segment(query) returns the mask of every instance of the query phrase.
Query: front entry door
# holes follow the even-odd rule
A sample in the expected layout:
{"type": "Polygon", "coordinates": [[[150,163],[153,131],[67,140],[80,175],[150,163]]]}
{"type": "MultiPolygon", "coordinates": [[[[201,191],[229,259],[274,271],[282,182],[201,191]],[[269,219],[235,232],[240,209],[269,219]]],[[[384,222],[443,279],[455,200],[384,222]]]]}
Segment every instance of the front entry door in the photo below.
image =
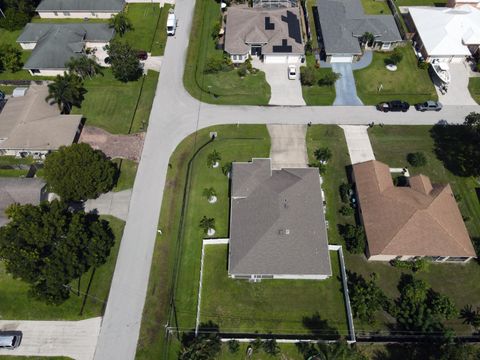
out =
{"type": "Polygon", "coordinates": [[[251,48],[251,53],[252,55],[260,57],[262,54],[262,47],[258,45],[252,45],[251,48]]]}

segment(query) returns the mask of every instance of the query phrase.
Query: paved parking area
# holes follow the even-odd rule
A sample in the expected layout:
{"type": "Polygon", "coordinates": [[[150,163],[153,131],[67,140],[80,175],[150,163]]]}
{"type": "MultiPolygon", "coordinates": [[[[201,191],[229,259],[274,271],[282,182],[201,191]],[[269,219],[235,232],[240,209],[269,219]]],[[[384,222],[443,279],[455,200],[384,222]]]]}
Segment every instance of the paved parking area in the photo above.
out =
{"type": "Polygon", "coordinates": [[[271,105],[306,105],[306,104],[303,98],[299,74],[300,70],[298,65],[296,65],[297,69],[297,80],[288,80],[288,64],[265,64],[257,60],[252,62],[253,66],[265,72],[267,81],[271,88],[271,97],[269,103],[271,105]]]}
{"type": "Polygon", "coordinates": [[[442,95],[437,86],[435,86],[438,96],[440,102],[444,105],[476,105],[476,103],[471,96],[468,87],[470,72],[465,63],[461,63],[459,64],[449,64],[451,78],[451,82],[448,86],[448,90],[446,94],[442,95]]]}
{"type": "Polygon", "coordinates": [[[272,169],[293,168],[303,168],[308,166],[308,159],[306,145],[306,137],[307,125],[267,125],[268,130],[271,138],[271,145],[270,156],[272,160],[272,169]]]}
{"type": "Polygon", "coordinates": [[[341,74],[340,79],[336,81],[335,86],[336,93],[336,97],[333,105],[351,105],[364,105],[360,99],[357,95],[356,86],[351,63],[332,63],[332,70],[337,73],[341,74]]]}
{"type": "Polygon", "coordinates": [[[94,354],[102,318],[98,317],[80,321],[26,321],[6,320],[0,321],[0,330],[13,330],[22,331],[23,335],[21,345],[17,348],[13,350],[0,349],[0,355],[31,356],[65,356],[77,360],[89,360],[93,359],[94,354]]]}
{"type": "Polygon", "coordinates": [[[359,163],[375,159],[375,158],[368,134],[368,126],[342,125],[341,127],[344,131],[350,157],[351,164],[359,163]]]}

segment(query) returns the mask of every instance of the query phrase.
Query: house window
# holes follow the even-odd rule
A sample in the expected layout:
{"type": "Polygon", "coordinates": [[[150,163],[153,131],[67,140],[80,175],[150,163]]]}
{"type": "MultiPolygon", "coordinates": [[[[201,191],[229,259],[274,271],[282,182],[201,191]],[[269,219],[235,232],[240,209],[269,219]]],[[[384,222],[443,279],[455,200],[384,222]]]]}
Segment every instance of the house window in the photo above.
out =
{"type": "Polygon", "coordinates": [[[70,12],[65,11],[64,13],[63,11],[63,15],[66,16],[70,16],[70,12]]]}
{"type": "Polygon", "coordinates": [[[448,258],[446,257],[438,256],[434,256],[433,258],[432,256],[432,261],[437,262],[442,262],[446,260],[448,258]]]}
{"type": "Polygon", "coordinates": [[[447,261],[452,262],[464,262],[470,258],[468,257],[449,257],[447,260],[447,261]]]}
{"type": "Polygon", "coordinates": [[[391,43],[389,42],[386,42],[382,43],[381,49],[384,50],[389,50],[391,47],[391,43]]]}
{"type": "Polygon", "coordinates": [[[32,74],[36,74],[40,73],[40,70],[38,69],[32,69],[30,70],[32,74]]]}
{"type": "Polygon", "coordinates": [[[233,55],[232,58],[234,61],[238,60],[238,55],[233,55]]]}
{"type": "Polygon", "coordinates": [[[95,12],[91,12],[92,17],[93,16],[96,16],[96,13],[95,12]]]}
{"type": "Polygon", "coordinates": [[[55,11],[52,13],[56,16],[58,16],[58,12],[56,11],[55,11]]]}

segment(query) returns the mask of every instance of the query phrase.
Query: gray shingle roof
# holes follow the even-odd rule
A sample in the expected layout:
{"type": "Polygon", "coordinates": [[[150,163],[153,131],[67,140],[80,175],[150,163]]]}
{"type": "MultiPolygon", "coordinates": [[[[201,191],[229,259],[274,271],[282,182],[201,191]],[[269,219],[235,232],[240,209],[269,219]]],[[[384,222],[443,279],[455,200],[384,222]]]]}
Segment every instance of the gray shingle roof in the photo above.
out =
{"type": "Polygon", "coordinates": [[[71,57],[78,57],[82,55],[84,46],[86,42],[109,42],[115,33],[107,24],[98,23],[88,24],[79,23],[63,24],[29,23],[25,28],[21,35],[17,38],[17,42],[22,43],[37,43],[24,67],[26,69],[65,69],[65,63],[69,61],[71,57]]]}
{"type": "Polygon", "coordinates": [[[392,15],[365,15],[360,0],[317,0],[317,9],[323,40],[325,51],[327,55],[336,54],[361,54],[361,50],[358,38],[366,32],[370,32],[379,40],[385,42],[392,42],[401,41],[402,39],[394,19],[392,15]]]}
{"type": "Polygon", "coordinates": [[[43,197],[45,195],[44,190],[46,184],[43,180],[36,178],[0,178],[0,226],[4,225],[9,221],[5,213],[5,211],[10,205],[15,203],[24,204],[29,204],[38,205],[40,201],[45,200],[43,197]]]}
{"type": "Polygon", "coordinates": [[[36,10],[41,12],[42,11],[107,11],[118,12],[122,11],[125,5],[125,0],[43,0],[39,5],[36,10]]]}
{"type": "Polygon", "coordinates": [[[228,8],[227,19],[225,34],[225,51],[231,54],[245,54],[249,52],[251,44],[262,44],[262,54],[279,54],[283,53],[300,54],[304,54],[304,47],[301,35],[300,19],[300,15],[297,8],[286,8],[274,9],[232,7],[228,8]],[[292,48],[285,48],[285,44],[292,48]]]}
{"type": "Polygon", "coordinates": [[[331,275],[331,269],[318,168],[307,168],[271,170],[271,159],[255,159],[250,163],[233,163],[232,178],[231,220],[229,250],[229,274],[241,275],[331,275]]]}

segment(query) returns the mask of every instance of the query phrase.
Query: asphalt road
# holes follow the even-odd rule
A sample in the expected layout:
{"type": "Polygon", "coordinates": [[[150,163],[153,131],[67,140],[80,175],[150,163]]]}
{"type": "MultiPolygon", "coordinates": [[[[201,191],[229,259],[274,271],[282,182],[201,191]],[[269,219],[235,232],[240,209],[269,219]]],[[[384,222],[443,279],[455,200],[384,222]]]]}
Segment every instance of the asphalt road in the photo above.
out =
{"type": "Polygon", "coordinates": [[[244,124],[257,123],[280,124],[305,124],[309,122],[328,124],[366,124],[371,122],[389,124],[433,124],[440,121],[461,122],[470,111],[480,111],[480,106],[445,106],[441,113],[418,113],[412,110],[406,113],[379,113],[372,107],[282,107],[218,106],[201,103],[186,92],[182,82],[185,59],[195,0],[178,0],[175,7],[178,24],[176,36],[169,38],[162,64],[158,86],[151,113],[148,129],[132,195],[128,217],[118,257],[108,301],[95,354],[95,360],[124,359],[134,359],[139,333],[148,281],[169,157],[181,140],[199,128],[217,124],[244,124]]]}

